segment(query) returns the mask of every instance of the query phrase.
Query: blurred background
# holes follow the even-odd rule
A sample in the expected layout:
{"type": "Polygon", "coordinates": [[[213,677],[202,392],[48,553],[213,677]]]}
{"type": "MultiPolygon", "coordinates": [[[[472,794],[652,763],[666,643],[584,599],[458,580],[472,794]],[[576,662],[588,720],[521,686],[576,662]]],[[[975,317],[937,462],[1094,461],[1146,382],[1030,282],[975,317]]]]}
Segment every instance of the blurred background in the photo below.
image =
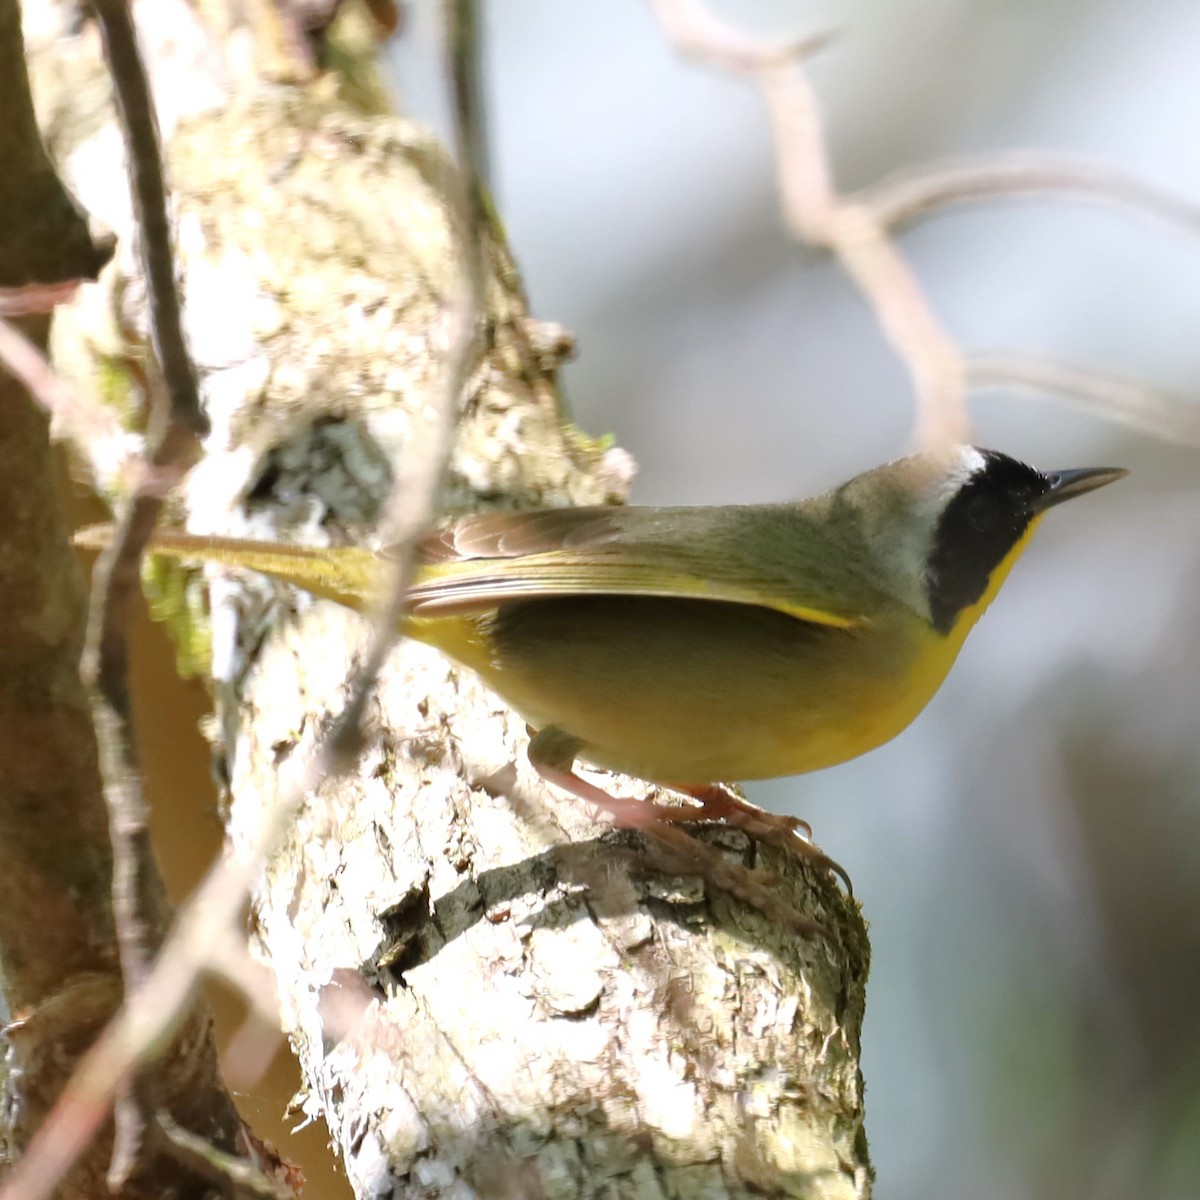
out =
{"type": "MultiPolygon", "coordinates": [[[[874,957],[865,1034],[869,1134],[882,1200],[1196,1200],[1200,1185],[1200,454],[1051,402],[998,393],[974,400],[975,439],[1048,468],[1116,464],[1134,475],[1048,521],[928,711],[893,744],[833,771],[753,788],[757,803],[808,817],[822,846],[851,872],[872,928],[874,957]]],[[[783,236],[767,122],[754,86],[674,56],[642,1],[497,0],[486,7],[486,75],[494,190],[537,314],[574,331],[581,355],[565,376],[577,421],[592,433],[611,432],[638,462],[634,500],[659,504],[798,498],[906,451],[914,414],[908,378],[841,269],[783,236]]],[[[714,11],[762,31],[835,26],[842,36],[814,63],[840,188],[853,189],[930,159],[1024,148],[1088,155],[1200,204],[1200,6],[1189,0],[865,0],[854,4],[714,3],[714,11]]],[[[1119,211],[1048,199],[953,211],[902,239],[948,330],[966,347],[1043,353],[1200,397],[1200,240],[1119,211]]],[[[412,4],[404,33],[388,52],[402,106],[439,125],[443,89],[431,4],[412,4]]],[[[150,786],[170,790],[183,770],[178,735],[156,737],[155,724],[181,719],[155,700],[144,715],[150,786]]],[[[170,683],[171,652],[144,641],[142,688],[172,689],[200,716],[204,690],[170,683]]]]}
{"type": "MultiPolygon", "coordinates": [[[[850,870],[873,930],[874,960],[865,1033],[869,1134],[883,1200],[1183,1200],[1200,1194],[1200,455],[1050,402],[999,393],[974,400],[975,439],[1048,468],[1118,463],[1134,475],[1048,521],[929,710],[892,745],[830,772],[754,787],[753,800],[810,818],[822,845],[850,870]]],[[[506,0],[486,6],[486,78],[494,190],[537,314],[575,332],[581,354],[565,375],[577,420],[592,433],[611,432],[639,463],[634,500],[653,504],[798,498],[906,451],[914,413],[908,378],[841,269],[783,236],[766,113],[753,85],[674,56],[642,0],[583,5],[551,0],[506,0]]],[[[841,35],[814,63],[840,188],[853,189],[930,159],[1024,148],[1089,155],[1200,204],[1200,6],[1189,0],[872,0],[836,4],[725,0],[712,11],[763,32],[834,26],[841,35]]],[[[953,211],[902,241],[950,332],[968,348],[1018,350],[1078,362],[1200,397],[1200,241],[1117,210],[1045,199],[953,211]]],[[[442,91],[431,6],[416,4],[392,55],[398,91],[409,110],[438,121],[442,91]]]]}

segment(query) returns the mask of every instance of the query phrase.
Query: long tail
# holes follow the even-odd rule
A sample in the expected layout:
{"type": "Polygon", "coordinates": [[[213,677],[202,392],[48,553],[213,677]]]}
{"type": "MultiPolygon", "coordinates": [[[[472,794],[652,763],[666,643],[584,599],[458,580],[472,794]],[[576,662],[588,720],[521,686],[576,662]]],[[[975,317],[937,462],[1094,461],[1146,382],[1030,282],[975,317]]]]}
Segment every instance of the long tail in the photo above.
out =
{"type": "MultiPolygon", "coordinates": [[[[369,605],[379,585],[380,561],[373,551],[357,547],[317,547],[168,531],[160,531],[152,536],[149,547],[151,553],[177,559],[210,562],[251,569],[355,609],[361,609],[369,605]]],[[[75,545],[100,550],[111,544],[114,532],[112,525],[97,525],[83,528],[75,534],[75,545]]]]}

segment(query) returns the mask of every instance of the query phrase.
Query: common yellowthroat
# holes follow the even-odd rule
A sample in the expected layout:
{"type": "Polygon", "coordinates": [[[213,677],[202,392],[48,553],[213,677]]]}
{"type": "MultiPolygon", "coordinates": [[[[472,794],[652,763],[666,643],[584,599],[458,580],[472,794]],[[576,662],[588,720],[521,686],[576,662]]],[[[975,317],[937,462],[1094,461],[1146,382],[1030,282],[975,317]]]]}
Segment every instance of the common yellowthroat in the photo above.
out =
{"type": "MultiPolygon", "coordinates": [[[[452,523],[422,542],[404,630],[476,672],[535,729],[529,756],[546,777],[627,820],[632,810],[573,774],[575,759],[682,789],[701,801],[701,809],[652,808],[654,816],[675,819],[757,812],[716,785],[818,770],[860,755],[897,735],[922,710],[945,678],[969,631],[995,596],[1046,510],[1126,475],[1120,468],[1092,468],[1044,473],[996,451],[960,446],[943,452],[913,455],[870,470],[819,496],[793,503],[685,508],[610,507],[482,514],[452,523]]],[[[380,553],[360,548],[314,548],[161,532],[151,544],[155,553],[248,567],[360,610],[378,587],[380,553]]],[[[105,536],[85,530],[80,541],[96,545],[105,536]]]]}

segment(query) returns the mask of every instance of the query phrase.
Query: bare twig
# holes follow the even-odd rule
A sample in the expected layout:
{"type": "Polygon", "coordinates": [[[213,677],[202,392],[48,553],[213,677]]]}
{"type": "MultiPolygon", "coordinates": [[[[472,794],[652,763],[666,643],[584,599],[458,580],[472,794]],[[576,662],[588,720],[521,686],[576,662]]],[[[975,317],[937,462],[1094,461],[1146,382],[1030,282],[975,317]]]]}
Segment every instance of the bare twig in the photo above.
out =
{"type": "MultiPolygon", "coordinates": [[[[456,150],[459,163],[469,166],[470,180],[464,173],[464,179],[468,184],[468,204],[475,203],[471,198],[472,192],[481,199],[483,189],[490,185],[490,156],[487,124],[484,118],[483,91],[483,35],[481,26],[479,0],[458,0],[453,6],[451,32],[452,41],[448,67],[452,74],[455,130],[458,143],[456,150]]],[[[483,214],[481,210],[471,214],[481,229],[483,214]]]]}
{"type": "Polygon", "coordinates": [[[272,1179],[246,1160],[217,1150],[208,1139],[198,1136],[175,1122],[166,1111],[159,1111],[155,1117],[159,1146],[193,1172],[209,1180],[219,1189],[221,1194],[249,1200],[291,1200],[297,1190],[293,1183],[272,1179]]]}
{"type": "Polygon", "coordinates": [[[835,36],[832,31],[816,31],[770,41],[747,34],[713,16],[696,0],[670,0],[656,6],[659,21],[664,31],[680,53],[716,65],[733,72],[750,74],[774,66],[787,66],[824,48],[835,36]]]}
{"type": "Polygon", "coordinates": [[[967,361],[969,383],[973,390],[1006,389],[1054,396],[1083,408],[1155,435],[1175,444],[1200,447],[1200,400],[1143,386],[1131,380],[1077,366],[1017,355],[970,355],[967,361]]]}
{"type": "Polygon", "coordinates": [[[169,399],[171,420],[201,438],[208,432],[208,422],[201,407],[197,380],[184,337],[167,207],[167,196],[156,122],[148,82],[127,0],[91,0],[102,34],[106,59],[113,80],[118,117],[122,129],[140,237],[139,247],[146,279],[152,343],[169,399]]]}
{"type": "Polygon", "coordinates": [[[1009,156],[931,164],[914,170],[897,173],[864,190],[858,198],[874,212],[883,226],[897,232],[951,206],[1007,199],[1059,197],[1128,209],[1167,223],[1193,235],[1200,234],[1200,207],[1102,164],[1060,156],[1048,156],[1023,151],[1009,156]]]}
{"type": "MultiPolygon", "coordinates": [[[[165,498],[179,481],[181,469],[169,463],[161,469],[146,461],[139,451],[140,437],[123,428],[115,411],[94,397],[82,393],[57,371],[39,348],[0,315],[0,361],[51,417],[52,437],[69,439],[82,459],[90,463],[94,479],[102,491],[132,492],[165,498]]],[[[30,311],[13,306],[13,314],[30,311]]]]}
{"type": "Polygon", "coordinates": [[[680,51],[756,79],[763,93],[773,130],[783,216],[790,231],[799,240],[831,251],[839,258],[873,308],[887,337],[908,368],[914,384],[917,413],[915,440],[920,447],[935,448],[966,440],[969,424],[966,406],[965,371],[961,352],[943,328],[921,290],[915,274],[888,236],[886,225],[872,207],[837,195],[817,97],[804,72],[803,61],[830,40],[821,34],[771,40],[756,38],[713,17],[699,0],[651,0],[664,31],[680,51]]]}
{"type": "Polygon", "coordinates": [[[82,395],[56,372],[41,351],[18,329],[0,317],[0,360],[6,368],[49,413],[54,437],[66,436],[83,451],[84,446],[94,462],[97,458],[117,464],[116,474],[133,482],[135,478],[134,466],[142,461],[134,450],[134,436],[123,430],[113,409],[82,395]]]}
{"type": "MultiPolygon", "coordinates": [[[[158,520],[163,501],[160,491],[136,489],[120,518],[113,547],[98,559],[84,660],[85,675],[95,690],[94,710],[110,814],[114,863],[113,902],[125,987],[139,986],[166,932],[172,911],[152,851],[128,690],[128,632],[139,581],[141,556],[158,520]]],[[[151,340],[166,389],[167,411],[153,413],[154,443],[147,457],[156,471],[186,473],[209,426],[201,407],[196,377],[185,343],[175,271],[162,159],[148,82],[127,0],[92,0],[113,85],[137,220],[139,253],[146,281],[151,340]]],[[[134,1169],[144,1140],[145,1113],[158,1107],[152,1076],[136,1080],[137,1101],[129,1097],[118,1106],[110,1186],[120,1187],[134,1169]]],[[[228,1132],[238,1127],[235,1119],[223,1122],[228,1132]]]]}
{"type": "Polygon", "coordinates": [[[478,36],[474,0],[444,0],[444,19],[457,171],[445,180],[445,194],[450,198],[463,232],[463,276],[458,297],[450,297],[447,309],[447,366],[441,402],[423,432],[424,444],[415,444],[405,455],[407,474],[398,477],[387,506],[386,528],[396,550],[386,601],[374,615],[375,634],[333,739],[333,748],[343,770],[359,752],[361,717],[375,681],[397,636],[412,575],[412,548],[434,520],[437,491],[448,459],[457,405],[469,375],[475,351],[475,327],[486,306],[484,240],[486,236],[487,211],[476,166],[483,142],[483,121],[474,67],[478,36]]]}
{"type": "Polygon", "coordinates": [[[0,287],[0,318],[9,318],[35,314],[49,314],[60,304],[70,303],[84,280],[73,279],[54,283],[36,282],[13,288],[0,287]]]}
{"type": "Polygon", "coordinates": [[[755,79],[761,88],[772,123],[783,215],[795,238],[835,253],[872,307],[886,336],[907,366],[914,385],[917,415],[914,439],[919,447],[932,448],[967,439],[969,423],[966,401],[968,386],[1015,386],[1060,396],[1159,436],[1194,443],[1197,408],[1181,398],[1096,373],[1019,358],[971,358],[948,336],[891,234],[951,205],[1051,194],[1127,208],[1200,235],[1200,207],[1102,165],[1064,157],[1023,153],[1004,158],[937,165],[892,177],[854,196],[840,196],[834,186],[817,97],[803,70],[804,60],[829,39],[816,35],[769,40],[751,36],[713,17],[699,0],[652,0],[663,30],[681,52],[755,79]]]}
{"type": "MultiPolygon", "coordinates": [[[[100,1127],[109,1110],[112,1096],[129,1082],[137,1066],[170,1040],[194,996],[200,975],[220,961],[232,931],[240,929],[242,909],[263,864],[277,848],[305,797],[352,761],[350,753],[358,741],[359,718],[375,678],[394,640],[411,570],[411,549],[432,519],[434,498],[446,459],[458,401],[469,373],[475,345],[474,331],[485,304],[482,225],[466,216],[477,209],[480,184],[469,160],[461,160],[462,181],[452,186],[464,227],[462,294],[449,304],[446,365],[441,393],[426,424],[421,445],[405,456],[409,474],[398,479],[388,506],[391,530],[401,538],[389,600],[379,615],[369,651],[350,685],[351,698],[335,732],[316,748],[273,805],[266,806],[252,836],[235,850],[229,846],[180,915],[138,987],[128,992],[122,1008],[81,1062],[60,1099],[0,1194],[3,1200],[45,1200],[100,1127]]],[[[454,110],[458,153],[470,145],[479,115],[473,100],[456,92],[454,110]]],[[[454,55],[458,0],[447,0],[447,40],[454,55]]],[[[452,64],[451,77],[458,83],[462,77],[457,64],[452,64]]]]}
{"type": "MultiPolygon", "coordinates": [[[[446,68],[450,82],[455,156],[459,173],[447,182],[464,223],[464,287],[473,323],[485,312],[485,248],[488,224],[487,208],[484,195],[487,139],[479,76],[482,50],[477,0],[443,0],[447,59],[446,68]]],[[[460,376],[456,382],[461,389],[470,363],[470,348],[464,346],[454,369],[460,376]]]]}

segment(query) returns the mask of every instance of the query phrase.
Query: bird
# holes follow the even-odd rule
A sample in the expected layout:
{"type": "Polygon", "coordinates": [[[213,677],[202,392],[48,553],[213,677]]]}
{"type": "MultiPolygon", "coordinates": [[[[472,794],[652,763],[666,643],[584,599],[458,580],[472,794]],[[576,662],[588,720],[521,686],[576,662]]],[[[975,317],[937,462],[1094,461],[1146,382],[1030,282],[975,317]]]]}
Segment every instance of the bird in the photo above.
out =
{"type": "MultiPolygon", "coordinates": [[[[449,522],[420,541],[402,631],[473,671],[530,725],[529,758],[542,776],[625,824],[641,828],[684,820],[719,819],[789,834],[808,827],[796,818],[763,813],[725,785],[812,772],[853,759],[891,740],[913,721],[940,687],[975,624],[996,596],[1044,515],[1053,507],[1124,477],[1123,468],[1097,467],[1043,472],[999,451],[961,445],[912,454],[870,469],[819,495],[793,502],[685,507],[603,506],[480,513],[449,522]],[[579,761],[678,790],[693,800],[684,806],[615,799],[574,771],[579,761]]],[[[250,568],[361,611],[378,595],[381,564],[397,552],[387,548],[297,546],[167,531],[153,536],[153,553],[250,568]]],[[[77,540],[97,546],[109,535],[85,530],[77,540]]]]}

